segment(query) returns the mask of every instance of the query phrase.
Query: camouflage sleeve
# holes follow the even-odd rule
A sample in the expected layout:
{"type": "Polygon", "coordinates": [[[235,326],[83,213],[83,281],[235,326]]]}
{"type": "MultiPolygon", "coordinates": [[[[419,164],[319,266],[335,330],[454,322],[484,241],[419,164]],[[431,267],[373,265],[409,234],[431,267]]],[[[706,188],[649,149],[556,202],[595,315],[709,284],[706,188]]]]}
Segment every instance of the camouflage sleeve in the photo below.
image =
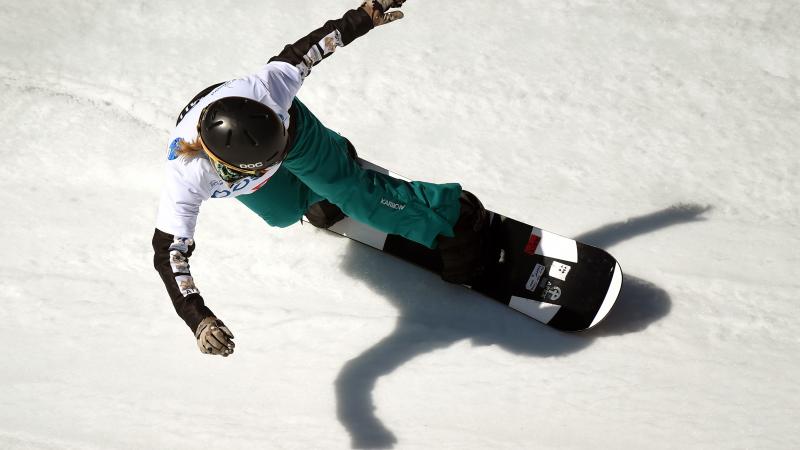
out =
{"type": "Polygon", "coordinates": [[[154,267],[159,274],[173,303],[175,310],[194,333],[200,322],[205,318],[213,315],[212,311],[204,305],[204,301],[194,283],[189,266],[189,259],[195,247],[193,239],[177,237],[156,229],[152,241],[154,252],[154,267]]]}
{"type": "Polygon", "coordinates": [[[370,31],[374,26],[372,19],[362,8],[347,11],[342,18],[328,21],[321,27],[313,31],[293,44],[288,45],[277,55],[270,59],[270,63],[277,61],[287,63],[297,68],[300,72],[303,78],[307,77],[313,67],[334,52],[337,47],[344,47],[354,40],[370,31]]]}

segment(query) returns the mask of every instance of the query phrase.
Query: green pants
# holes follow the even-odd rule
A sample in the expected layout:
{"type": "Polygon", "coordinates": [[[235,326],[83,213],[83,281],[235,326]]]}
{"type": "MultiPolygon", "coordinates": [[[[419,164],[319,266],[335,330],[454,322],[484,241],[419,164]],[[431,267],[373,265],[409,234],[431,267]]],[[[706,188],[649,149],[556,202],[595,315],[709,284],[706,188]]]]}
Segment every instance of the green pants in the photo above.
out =
{"type": "Polygon", "coordinates": [[[295,139],[286,159],[273,177],[259,191],[236,198],[274,227],[286,227],[299,221],[309,206],[324,199],[338,206],[347,216],[387,233],[399,235],[431,248],[435,248],[437,235],[453,236],[453,227],[459,216],[461,186],[457,184],[435,184],[415,181],[408,182],[363,168],[347,154],[347,139],[325,127],[298,99],[293,101],[292,116],[296,128],[295,139]]]}

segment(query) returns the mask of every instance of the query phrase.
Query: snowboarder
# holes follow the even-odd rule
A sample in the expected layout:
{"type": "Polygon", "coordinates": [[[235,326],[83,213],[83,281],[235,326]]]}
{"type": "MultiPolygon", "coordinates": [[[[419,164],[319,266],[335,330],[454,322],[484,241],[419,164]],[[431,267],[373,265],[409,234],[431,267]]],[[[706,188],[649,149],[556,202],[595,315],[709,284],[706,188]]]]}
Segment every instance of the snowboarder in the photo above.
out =
{"type": "Polygon", "coordinates": [[[405,0],[369,0],[339,19],[330,21],[293,44],[288,45],[254,74],[211,86],[202,91],[182,110],[171,136],[165,177],[153,239],[154,265],[165,285],[176,311],[194,333],[198,346],[203,353],[227,356],[234,352],[233,335],[205,304],[189,271],[189,259],[195,247],[193,236],[201,202],[211,198],[236,198],[272,226],[286,227],[299,221],[305,214],[313,225],[327,228],[345,215],[385,232],[399,235],[441,252],[444,280],[456,283],[466,283],[481,270],[480,255],[487,215],[479,200],[456,184],[438,184],[402,181],[360,167],[355,158],[355,149],[347,139],[325,127],[296,96],[304,80],[316,64],[375,27],[387,24],[403,17],[403,12],[388,9],[401,7],[405,0]]]}

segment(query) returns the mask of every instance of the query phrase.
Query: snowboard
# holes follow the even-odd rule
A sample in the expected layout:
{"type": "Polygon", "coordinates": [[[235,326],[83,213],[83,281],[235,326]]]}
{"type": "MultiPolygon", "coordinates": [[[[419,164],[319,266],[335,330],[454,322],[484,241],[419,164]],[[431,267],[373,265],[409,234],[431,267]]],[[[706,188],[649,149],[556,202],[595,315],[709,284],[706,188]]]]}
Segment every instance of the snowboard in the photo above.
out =
{"type": "MultiPolygon", "coordinates": [[[[620,266],[612,256],[603,250],[550,232],[488,210],[490,216],[489,227],[489,248],[484,274],[465,287],[480,293],[546,325],[562,331],[577,332],[594,327],[604,319],[616,301],[622,286],[622,274],[620,266]]],[[[346,217],[328,230],[437,273],[441,273],[442,265],[439,252],[397,235],[388,234],[346,217]]],[[[407,179],[361,158],[360,163],[364,168],[388,174],[399,179],[407,179]]]]}

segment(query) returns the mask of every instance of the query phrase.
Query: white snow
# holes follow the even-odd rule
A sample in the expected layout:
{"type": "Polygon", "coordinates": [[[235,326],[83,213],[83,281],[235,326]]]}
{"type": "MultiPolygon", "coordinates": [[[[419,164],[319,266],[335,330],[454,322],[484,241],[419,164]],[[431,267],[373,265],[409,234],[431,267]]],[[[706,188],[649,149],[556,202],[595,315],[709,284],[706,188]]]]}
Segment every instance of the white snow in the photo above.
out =
{"type": "Polygon", "coordinates": [[[363,156],[409,177],[437,182],[460,181],[495,210],[555,232],[601,245],[618,258],[626,274],[622,297],[605,322],[592,332],[573,335],[555,332],[515,312],[363,246],[299,225],[283,230],[269,228],[235,200],[204,204],[191,268],[206,301],[236,334],[237,352],[228,359],[203,356],[173,308],[152,265],[151,239],[169,130],[179,109],[199,90],[212,83],[253,71],[281,48],[358,3],[346,1],[154,1],[0,2],[0,114],[3,124],[0,151],[0,448],[195,449],[199,447],[284,449],[711,448],[791,449],[800,447],[800,340],[798,333],[800,274],[800,4],[793,0],[750,1],[632,0],[406,2],[406,19],[372,32],[315,67],[300,96],[327,125],[351,138],[363,156]]]}

